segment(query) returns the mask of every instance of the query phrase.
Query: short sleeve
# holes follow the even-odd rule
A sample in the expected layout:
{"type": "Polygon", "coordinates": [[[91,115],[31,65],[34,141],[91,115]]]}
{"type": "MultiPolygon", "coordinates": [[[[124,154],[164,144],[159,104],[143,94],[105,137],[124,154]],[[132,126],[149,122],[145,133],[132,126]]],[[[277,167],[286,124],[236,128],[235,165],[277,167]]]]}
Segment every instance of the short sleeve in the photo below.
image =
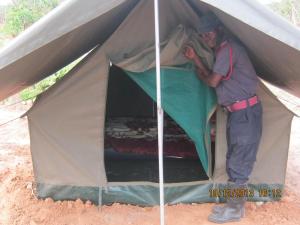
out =
{"type": "Polygon", "coordinates": [[[220,75],[225,76],[226,76],[230,68],[230,56],[229,52],[230,52],[228,44],[227,46],[222,48],[216,55],[216,59],[213,68],[213,72],[220,75]]]}

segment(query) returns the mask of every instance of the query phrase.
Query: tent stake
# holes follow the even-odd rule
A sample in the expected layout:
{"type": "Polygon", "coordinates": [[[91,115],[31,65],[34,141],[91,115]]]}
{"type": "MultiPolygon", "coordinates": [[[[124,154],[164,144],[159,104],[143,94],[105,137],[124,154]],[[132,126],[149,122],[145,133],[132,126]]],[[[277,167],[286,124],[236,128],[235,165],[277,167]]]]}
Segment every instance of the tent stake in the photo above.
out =
{"type": "Polygon", "coordinates": [[[98,211],[101,212],[102,212],[102,188],[103,187],[99,186],[98,199],[98,211]]]}
{"type": "Polygon", "coordinates": [[[164,175],[163,168],[163,117],[164,113],[162,108],[161,105],[161,84],[160,63],[160,41],[159,36],[160,38],[159,29],[159,9],[158,0],[154,0],[155,33],[156,59],[156,80],[157,102],[157,107],[158,129],[158,140],[159,168],[159,178],[160,200],[160,225],[164,225],[165,223],[164,212],[164,180],[163,173],[164,175]]]}

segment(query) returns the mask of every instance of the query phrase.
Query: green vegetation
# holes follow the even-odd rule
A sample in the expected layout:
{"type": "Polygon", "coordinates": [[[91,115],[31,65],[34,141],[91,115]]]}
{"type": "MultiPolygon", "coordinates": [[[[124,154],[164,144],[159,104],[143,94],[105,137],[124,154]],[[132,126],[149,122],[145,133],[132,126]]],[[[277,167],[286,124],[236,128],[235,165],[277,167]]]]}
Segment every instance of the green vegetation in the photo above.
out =
{"type": "Polygon", "coordinates": [[[59,80],[73,68],[82,58],[80,58],[75,61],[67,66],[63,68],[54,74],[44,79],[32,86],[27,88],[22,91],[21,90],[20,96],[23,101],[31,100],[35,100],[36,96],[37,96],[46,90],[54,84],[59,80]]]}
{"type": "Polygon", "coordinates": [[[7,44],[11,39],[9,36],[3,33],[3,24],[0,24],[0,48],[1,48],[7,44]]]}
{"type": "Polygon", "coordinates": [[[59,0],[14,0],[12,6],[9,7],[5,15],[5,24],[3,30],[6,33],[14,37],[27,28],[59,4],[59,0]]]}
{"type": "Polygon", "coordinates": [[[269,5],[272,10],[284,17],[291,22],[296,25],[300,25],[300,1],[298,0],[280,0],[282,1],[272,3],[269,5]]]}

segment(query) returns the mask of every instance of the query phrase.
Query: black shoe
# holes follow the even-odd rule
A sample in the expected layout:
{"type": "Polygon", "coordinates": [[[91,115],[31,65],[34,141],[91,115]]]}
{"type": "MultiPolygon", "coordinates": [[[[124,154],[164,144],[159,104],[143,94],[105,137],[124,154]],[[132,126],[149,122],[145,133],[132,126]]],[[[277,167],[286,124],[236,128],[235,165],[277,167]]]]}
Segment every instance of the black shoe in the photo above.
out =
{"type": "Polygon", "coordinates": [[[243,217],[245,212],[244,205],[234,205],[228,206],[226,205],[220,213],[213,213],[209,215],[208,220],[211,222],[218,223],[218,224],[230,222],[240,221],[242,217],[243,217]]]}
{"type": "MultiPolygon", "coordinates": [[[[225,223],[229,222],[240,221],[240,219],[244,217],[245,213],[245,207],[244,207],[246,200],[246,196],[233,196],[229,198],[228,198],[227,202],[224,206],[220,206],[218,205],[213,207],[212,212],[213,213],[209,215],[208,220],[215,223],[225,223]]],[[[242,185],[234,184],[230,186],[230,189],[241,188],[245,188],[245,185],[242,185]]]]}

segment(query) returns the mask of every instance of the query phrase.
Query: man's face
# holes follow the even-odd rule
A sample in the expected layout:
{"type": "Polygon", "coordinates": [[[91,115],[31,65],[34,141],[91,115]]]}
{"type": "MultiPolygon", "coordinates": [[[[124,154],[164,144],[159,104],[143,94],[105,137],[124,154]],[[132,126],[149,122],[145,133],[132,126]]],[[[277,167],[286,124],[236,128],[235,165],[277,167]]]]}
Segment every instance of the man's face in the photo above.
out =
{"type": "Polygon", "coordinates": [[[210,31],[212,32],[207,32],[200,34],[200,36],[205,43],[211,48],[212,48],[216,47],[217,33],[216,31],[210,31]]]}

